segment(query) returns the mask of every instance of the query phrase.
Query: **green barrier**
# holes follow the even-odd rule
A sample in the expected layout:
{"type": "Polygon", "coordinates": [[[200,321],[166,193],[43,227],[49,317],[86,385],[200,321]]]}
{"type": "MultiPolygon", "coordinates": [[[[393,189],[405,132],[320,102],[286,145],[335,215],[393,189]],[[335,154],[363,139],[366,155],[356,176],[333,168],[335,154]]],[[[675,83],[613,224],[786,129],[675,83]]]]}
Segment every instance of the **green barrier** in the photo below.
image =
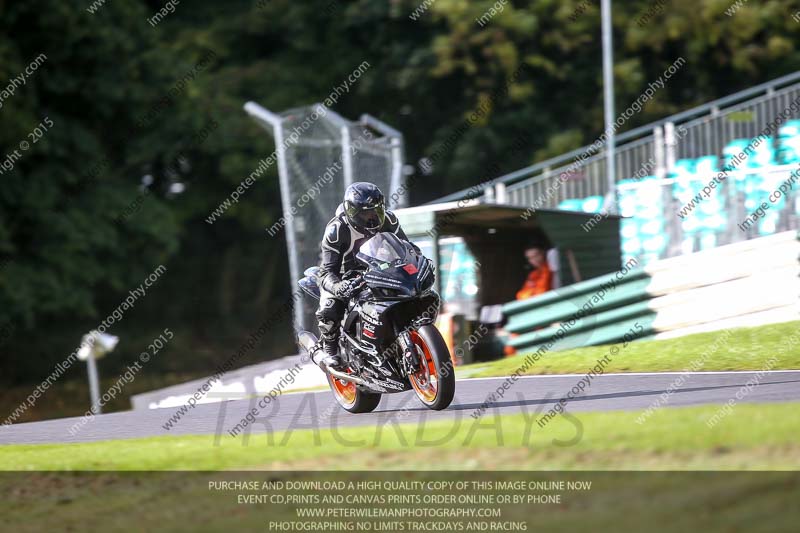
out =
{"type": "MultiPolygon", "coordinates": [[[[507,303],[502,307],[507,320],[505,329],[515,335],[507,344],[519,351],[560,351],[586,346],[618,343],[626,340],[652,338],[657,332],[652,328],[657,313],[650,308],[650,301],[654,296],[649,292],[651,277],[643,268],[629,269],[620,280],[621,273],[607,274],[529,299],[507,303]],[[635,326],[636,330],[632,338],[630,331],[635,326]]],[[[800,230],[795,236],[800,240],[800,230]]]]}
{"type": "Polygon", "coordinates": [[[559,330],[565,330],[571,335],[587,332],[599,327],[616,323],[624,320],[654,313],[650,308],[647,300],[604,312],[579,318],[573,316],[561,322],[545,328],[514,337],[509,344],[513,347],[544,344],[555,340],[559,330]]]}
{"type": "Polygon", "coordinates": [[[511,340],[510,345],[521,352],[534,352],[541,349],[548,353],[561,351],[588,346],[620,343],[626,340],[634,340],[652,337],[655,332],[653,325],[655,317],[654,313],[616,322],[597,328],[592,329],[588,340],[579,332],[569,332],[560,340],[552,340],[547,343],[530,343],[520,342],[519,338],[511,340]]]}
{"type": "Polygon", "coordinates": [[[649,307],[651,278],[644,269],[638,268],[601,276],[532,298],[503,305],[504,313],[508,319],[505,329],[515,335],[507,343],[519,351],[561,351],[586,346],[615,343],[642,338],[651,338],[655,332],[652,326],[655,320],[656,313],[649,307]]]}
{"type": "MultiPolygon", "coordinates": [[[[587,294],[591,295],[596,292],[605,284],[611,283],[617,280],[618,273],[616,272],[580,282],[537,296],[523,300],[514,301],[503,305],[503,313],[509,316],[541,307],[569,298],[587,294]]],[[[629,282],[638,279],[649,278],[649,274],[642,268],[630,269],[618,283],[629,282]]]]}
{"type": "MultiPolygon", "coordinates": [[[[575,316],[578,311],[586,306],[589,315],[595,315],[601,312],[638,302],[649,300],[651,296],[648,292],[651,280],[650,276],[637,276],[620,280],[615,287],[603,289],[602,283],[592,292],[581,291],[575,296],[570,295],[566,297],[562,294],[560,298],[547,305],[528,310],[512,313],[507,309],[515,309],[508,305],[503,308],[508,320],[505,328],[512,333],[525,333],[543,326],[548,326],[552,323],[567,320],[575,316]]],[[[608,278],[604,277],[604,283],[609,284],[608,278]]]]}

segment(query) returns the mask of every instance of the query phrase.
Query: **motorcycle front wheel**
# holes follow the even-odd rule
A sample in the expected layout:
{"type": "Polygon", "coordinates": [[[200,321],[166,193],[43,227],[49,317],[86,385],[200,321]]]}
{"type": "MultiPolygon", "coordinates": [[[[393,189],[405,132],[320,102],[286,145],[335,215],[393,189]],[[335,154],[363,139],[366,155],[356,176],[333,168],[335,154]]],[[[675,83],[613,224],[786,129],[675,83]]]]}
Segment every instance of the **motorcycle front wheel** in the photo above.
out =
{"type": "Polygon", "coordinates": [[[412,387],[420,401],[427,407],[433,410],[442,410],[448,407],[454,398],[455,388],[455,378],[452,359],[448,348],[440,333],[434,326],[429,324],[411,332],[411,338],[421,362],[420,369],[409,376],[412,387]]]}

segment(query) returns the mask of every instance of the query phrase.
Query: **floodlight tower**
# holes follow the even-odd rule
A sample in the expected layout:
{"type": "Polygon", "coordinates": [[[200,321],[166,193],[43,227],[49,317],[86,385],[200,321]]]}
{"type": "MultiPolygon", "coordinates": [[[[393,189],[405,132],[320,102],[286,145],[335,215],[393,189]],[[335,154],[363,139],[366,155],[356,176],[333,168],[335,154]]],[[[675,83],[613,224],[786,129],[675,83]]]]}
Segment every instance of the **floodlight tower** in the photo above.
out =
{"type": "Polygon", "coordinates": [[[616,211],[616,180],[615,157],[614,104],[613,56],[611,5],[611,0],[601,0],[601,20],[604,94],[604,108],[606,143],[606,167],[608,190],[604,202],[606,213],[616,211]]]}

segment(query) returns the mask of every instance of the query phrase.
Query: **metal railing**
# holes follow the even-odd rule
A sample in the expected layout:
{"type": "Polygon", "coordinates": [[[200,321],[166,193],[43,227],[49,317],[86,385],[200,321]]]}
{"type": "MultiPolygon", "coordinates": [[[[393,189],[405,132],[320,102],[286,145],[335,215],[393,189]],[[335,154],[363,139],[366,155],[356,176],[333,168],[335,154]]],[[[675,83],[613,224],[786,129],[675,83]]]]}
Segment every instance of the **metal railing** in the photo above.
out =
{"type": "MultiPolygon", "coordinates": [[[[642,170],[652,170],[648,175],[665,176],[676,158],[692,158],[708,155],[721,156],[724,146],[733,139],[755,137],[794,98],[800,95],[800,71],[788,75],[631,130],[617,136],[617,149],[615,153],[617,181],[641,175],[642,170]],[[664,132],[674,126],[678,132],[673,136],[664,132]]],[[[525,207],[533,206],[566,170],[574,165],[574,171],[558,188],[556,194],[538,206],[554,208],[564,199],[606,195],[607,189],[604,149],[596,150],[589,145],[499,177],[484,189],[494,187],[498,184],[505,186],[508,203],[525,207]],[[586,155],[590,156],[576,166],[573,162],[586,155]]],[[[436,203],[459,200],[475,193],[474,187],[450,194],[431,203],[436,203]]],[[[496,191],[488,191],[493,197],[496,191]]]]}

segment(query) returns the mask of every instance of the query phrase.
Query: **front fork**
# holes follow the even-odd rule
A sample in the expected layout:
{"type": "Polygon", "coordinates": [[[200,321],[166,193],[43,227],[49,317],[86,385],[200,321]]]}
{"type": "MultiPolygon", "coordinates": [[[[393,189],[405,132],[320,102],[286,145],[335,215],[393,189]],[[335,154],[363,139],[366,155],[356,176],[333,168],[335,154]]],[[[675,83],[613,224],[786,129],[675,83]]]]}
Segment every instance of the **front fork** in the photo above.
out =
{"type": "Polygon", "coordinates": [[[404,331],[399,334],[398,338],[402,352],[402,364],[405,371],[406,375],[410,375],[416,372],[419,368],[420,364],[420,360],[415,346],[408,331],[404,331]]]}

